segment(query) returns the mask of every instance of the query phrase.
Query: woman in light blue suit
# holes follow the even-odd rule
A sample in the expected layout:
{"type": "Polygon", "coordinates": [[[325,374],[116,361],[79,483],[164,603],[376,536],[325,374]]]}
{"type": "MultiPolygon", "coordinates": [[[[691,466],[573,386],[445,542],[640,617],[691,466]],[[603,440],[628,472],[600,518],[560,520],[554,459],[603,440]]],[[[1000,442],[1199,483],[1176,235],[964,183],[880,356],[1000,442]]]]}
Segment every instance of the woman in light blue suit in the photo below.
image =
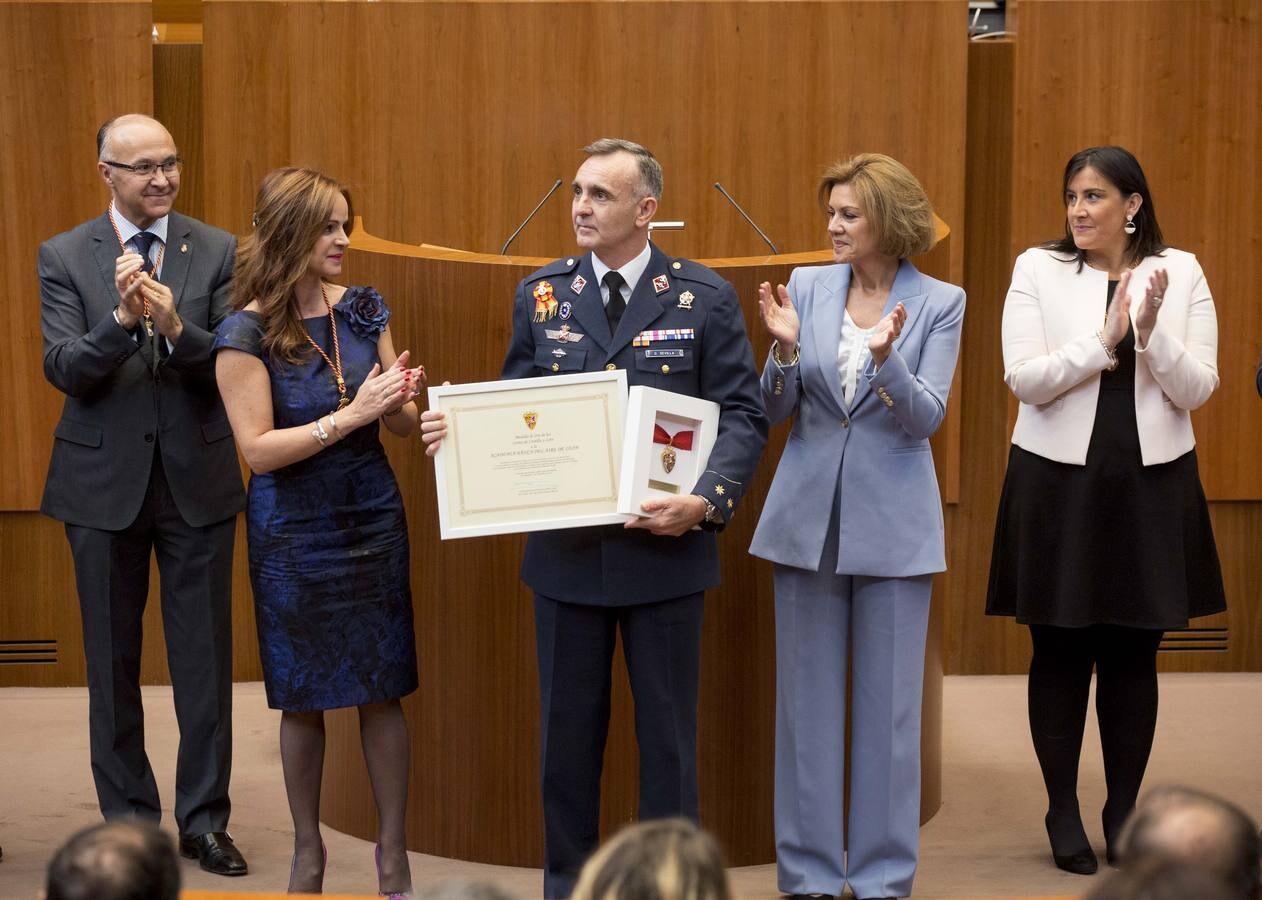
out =
{"type": "Polygon", "coordinates": [[[857,898],[910,896],[918,855],[920,718],[923,662],[932,575],[945,569],[942,509],[928,439],[942,423],[958,354],[965,299],[963,290],[919,273],[905,258],[929,250],[934,237],[932,206],[908,169],[886,155],[863,154],[828,168],[819,187],[837,265],[795,269],[787,287],[762,284],[759,302],[763,322],[775,341],[760,382],[772,423],[796,416],[749,552],[775,563],[777,678],[775,818],[779,888],[792,895],[839,896],[848,882],[857,898]],[[851,797],[844,859],[842,825],[847,655],[853,664],[851,797]]]}

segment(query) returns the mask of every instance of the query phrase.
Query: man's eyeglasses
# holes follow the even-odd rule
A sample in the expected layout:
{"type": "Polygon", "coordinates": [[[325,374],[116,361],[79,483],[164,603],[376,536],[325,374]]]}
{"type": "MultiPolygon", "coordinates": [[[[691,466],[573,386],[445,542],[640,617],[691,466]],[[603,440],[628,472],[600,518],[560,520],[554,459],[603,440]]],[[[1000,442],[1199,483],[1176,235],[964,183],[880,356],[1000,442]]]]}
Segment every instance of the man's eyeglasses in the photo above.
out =
{"type": "Polygon", "coordinates": [[[180,157],[175,156],[158,163],[147,162],[136,164],[128,164],[107,160],[101,160],[107,165],[128,171],[141,177],[152,177],[159,169],[166,176],[177,174],[182,170],[183,161],[180,157]]]}

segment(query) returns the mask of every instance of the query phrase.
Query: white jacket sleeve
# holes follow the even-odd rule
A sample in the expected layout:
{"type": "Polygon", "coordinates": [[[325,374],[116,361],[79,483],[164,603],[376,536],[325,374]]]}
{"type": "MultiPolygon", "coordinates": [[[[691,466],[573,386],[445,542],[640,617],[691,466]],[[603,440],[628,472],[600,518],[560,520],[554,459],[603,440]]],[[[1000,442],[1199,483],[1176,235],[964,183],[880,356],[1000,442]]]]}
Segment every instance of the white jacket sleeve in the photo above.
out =
{"type": "Polygon", "coordinates": [[[1064,344],[1053,351],[1049,350],[1034,262],[1029,252],[1018,257],[1002,314],[1002,341],[1005,382],[1021,402],[1036,405],[1050,402],[1078,384],[1106,369],[1112,362],[1095,332],[1089,332],[1064,344]]]}

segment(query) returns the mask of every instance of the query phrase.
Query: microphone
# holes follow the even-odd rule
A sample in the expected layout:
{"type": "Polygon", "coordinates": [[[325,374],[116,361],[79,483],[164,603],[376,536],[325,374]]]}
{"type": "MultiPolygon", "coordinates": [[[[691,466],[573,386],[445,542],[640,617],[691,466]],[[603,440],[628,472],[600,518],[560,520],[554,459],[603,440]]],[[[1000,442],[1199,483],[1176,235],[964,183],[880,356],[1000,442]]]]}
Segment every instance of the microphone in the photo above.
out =
{"type": "Polygon", "coordinates": [[[501,255],[506,255],[506,251],[513,241],[540,209],[562,184],[562,180],[558,178],[544,196],[509,237],[501,248],[501,255]]]}
{"type": "Polygon", "coordinates": [[[766,243],[770,248],[773,254],[779,255],[779,251],[767,236],[720,183],[716,181],[713,186],[722,194],[766,243]]]}

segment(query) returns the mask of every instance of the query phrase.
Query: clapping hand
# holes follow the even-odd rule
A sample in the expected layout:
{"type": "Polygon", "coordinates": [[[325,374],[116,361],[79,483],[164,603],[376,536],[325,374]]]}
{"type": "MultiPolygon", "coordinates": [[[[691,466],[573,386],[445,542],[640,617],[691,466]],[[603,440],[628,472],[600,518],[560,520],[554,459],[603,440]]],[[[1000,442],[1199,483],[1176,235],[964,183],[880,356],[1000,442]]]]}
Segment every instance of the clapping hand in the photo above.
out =
{"type": "Polygon", "coordinates": [[[142,279],[140,274],[145,260],[135,251],[127,251],[116,259],[115,283],[119,298],[118,318],[120,325],[129,331],[134,328],[144,311],[144,298],[141,292],[142,279]]]}
{"type": "Polygon", "coordinates": [[[878,367],[884,363],[888,356],[894,342],[899,336],[906,322],[907,316],[906,309],[900,301],[891,312],[880,320],[875,327],[868,341],[868,347],[871,354],[878,367]]]}
{"type": "Polygon", "coordinates": [[[421,388],[425,381],[425,373],[423,365],[413,368],[406,367],[410,357],[410,351],[406,350],[399,354],[394,364],[386,373],[396,371],[402,374],[403,380],[402,389],[396,393],[384,415],[392,415],[400,409],[405,404],[412,401],[419,395],[421,388]]]}
{"type": "Polygon", "coordinates": [[[1112,299],[1107,308],[1104,326],[1100,334],[1111,354],[1125,337],[1130,327],[1130,316],[1131,300],[1128,289],[1133,273],[1129,270],[1122,273],[1112,299]]]}
{"type": "MultiPolygon", "coordinates": [[[[1143,298],[1137,308],[1134,321],[1138,341],[1141,347],[1146,346],[1150,335],[1155,325],[1169,283],[1168,274],[1165,269],[1160,269],[1151,275],[1143,298]]],[[[1118,284],[1117,292],[1122,291],[1122,284],[1118,284]]]]}
{"type": "Polygon", "coordinates": [[[779,358],[787,362],[793,355],[797,347],[800,331],[800,320],[786,287],[782,284],[778,285],[774,295],[769,282],[763,282],[759,288],[759,311],[766,330],[777,341],[779,358]]]}
{"type": "MultiPolygon", "coordinates": [[[[354,428],[366,424],[396,410],[413,395],[409,377],[413,370],[402,367],[397,363],[383,372],[380,363],[374,364],[346,410],[354,428]]],[[[405,361],[407,356],[406,350],[398,359],[405,361]]]]}

